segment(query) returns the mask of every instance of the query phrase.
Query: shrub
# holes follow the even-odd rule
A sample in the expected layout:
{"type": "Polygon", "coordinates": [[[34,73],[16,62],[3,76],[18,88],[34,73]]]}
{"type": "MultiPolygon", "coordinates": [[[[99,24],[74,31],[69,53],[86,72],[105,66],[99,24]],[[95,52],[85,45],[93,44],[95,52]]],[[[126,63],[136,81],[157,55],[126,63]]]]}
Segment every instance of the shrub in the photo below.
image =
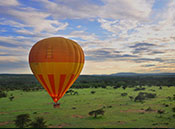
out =
{"type": "Polygon", "coordinates": [[[161,109],[156,112],[160,114],[161,117],[161,114],[165,113],[165,111],[161,109]]]}
{"type": "Polygon", "coordinates": [[[110,106],[107,106],[107,108],[112,108],[112,105],[108,105],[110,106]]]}
{"type": "Polygon", "coordinates": [[[100,86],[103,88],[104,88],[108,87],[105,85],[100,86]]]}
{"type": "Polygon", "coordinates": [[[75,91],[70,89],[70,90],[67,91],[66,94],[70,93],[72,95],[75,91]]]}
{"type": "Polygon", "coordinates": [[[121,96],[127,96],[127,93],[121,93],[121,96]]]}
{"type": "Polygon", "coordinates": [[[164,103],[163,105],[166,107],[170,106],[169,105],[164,103]]]}
{"type": "Polygon", "coordinates": [[[132,101],[134,97],[133,96],[129,96],[130,100],[132,101]]]}
{"type": "Polygon", "coordinates": [[[175,100],[175,93],[173,96],[173,100],[175,100]]]}
{"type": "Polygon", "coordinates": [[[11,102],[15,97],[14,96],[10,96],[9,99],[11,102]]]}
{"type": "Polygon", "coordinates": [[[166,98],[169,100],[173,99],[169,96],[166,98]]]}
{"type": "Polygon", "coordinates": [[[144,92],[140,92],[135,98],[134,101],[137,102],[135,101],[143,102],[143,100],[150,98],[155,98],[156,96],[156,94],[144,92]]]}
{"type": "Polygon", "coordinates": [[[154,110],[150,107],[149,107],[144,111],[152,111],[154,110]]]}
{"type": "Polygon", "coordinates": [[[140,88],[142,87],[138,88],[135,88],[134,91],[145,90],[145,88],[140,88]]]}
{"type": "Polygon", "coordinates": [[[76,109],[76,107],[72,107],[72,109],[76,109]]]}
{"type": "Polygon", "coordinates": [[[16,127],[22,128],[27,127],[29,122],[31,121],[30,118],[29,114],[20,114],[22,115],[18,115],[16,118],[15,123],[16,127]]]}
{"type": "Polygon", "coordinates": [[[174,108],[173,106],[172,111],[175,112],[175,107],[174,108]]]}
{"type": "Polygon", "coordinates": [[[97,92],[95,91],[91,91],[91,94],[95,94],[97,92]]]}
{"type": "Polygon", "coordinates": [[[121,87],[120,86],[115,86],[112,88],[116,89],[121,87]]]}
{"type": "Polygon", "coordinates": [[[90,111],[89,114],[90,116],[94,116],[95,119],[98,115],[104,115],[104,111],[105,112],[103,109],[102,107],[102,109],[94,110],[95,111],[90,111]]]}
{"type": "Polygon", "coordinates": [[[45,122],[43,117],[37,117],[37,119],[36,117],[34,121],[30,123],[30,126],[33,128],[47,128],[46,121],[45,122]]]}
{"type": "Polygon", "coordinates": [[[3,92],[5,91],[0,91],[0,98],[5,97],[7,97],[7,93],[3,92]]]}
{"type": "Polygon", "coordinates": [[[125,90],[127,87],[128,86],[123,86],[121,87],[125,90]]]}
{"type": "Polygon", "coordinates": [[[149,93],[145,93],[147,99],[148,98],[155,98],[156,96],[156,94],[149,93]]]}
{"type": "Polygon", "coordinates": [[[74,95],[78,95],[78,92],[76,91],[72,94],[74,95]]]}

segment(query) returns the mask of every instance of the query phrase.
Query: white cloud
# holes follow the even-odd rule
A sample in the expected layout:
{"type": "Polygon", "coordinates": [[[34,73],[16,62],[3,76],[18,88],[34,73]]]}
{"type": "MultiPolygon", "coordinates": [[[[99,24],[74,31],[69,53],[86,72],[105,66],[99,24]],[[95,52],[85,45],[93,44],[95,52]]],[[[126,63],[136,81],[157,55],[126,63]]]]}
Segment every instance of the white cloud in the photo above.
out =
{"type": "MultiPolygon", "coordinates": [[[[136,19],[133,20],[129,18],[123,19],[114,20],[98,19],[98,21],[101,25],[102,28],[110,32],[112,32],[112,36],[115,37],[117,38],[115,39],[123,39],[126,41],[121,41],[124,45],[124,43],[128,44],[138,42],[145,42],[158,44],[165,43],[171,43],[175,41],[175,23],[174,25],[175,16],[173,15],[175,12],[175,3],[173,0],[171,3],[170,1],[168,8],[163,13],[162,11],[160,16],[160,12],[157,12],[157,15],[154,11],[154,15],[156,15],[158,16],[155,22],[155,18],[149,17],[149,22],[136,19]]],[[[118,43],[120,42],[116,42],[116,44],[118,43]]]]}
{"type": "Polygon", "coordinates": [[[1,0],[0,2],[0,6],[19,6],[21,4],[16,0],[1,0]]]}
{"type": "Polygon", "coordinates": [[[112,20],[98,19],[98,22],[101,23],[101,27],[106,30],[113,33],[112,37],[113,36],[120,36],[120,34],[123,38],[126,34],[127,36],[128,31],[133,29],[137,27],[138,21],[134,20],[127,19],[125,20],[112,20]]]}
{"type": "Polygon", "coordinates": [[[152,9],[151,10],[154,0],[149,0],[151,1],[145,0],[134,0],[134,2],[131,0],[103,0],[105,4],[101,9],[101,17],[104,18],[122,19],[140,19],[144,20],[148,18],[150,14],[152,9]]]}
{"type": "MultiPolygon", "coordinates": [[[[128,72],[132,71],[141,72],[147,72],[156,70],[157,65],[162,67],[158,69],[163,71],[168,69],[162,66],[169,66],[166,64],[174,62],[173,57],[175,53],[174,49],[175,35],[175,1],[168,1],[169,3],[163,8],[163,12],[152,9],[155,0],[130,0],[102,0],[103,4],[98,4],[90,0],[83,1],[81,0],[51,0],[45,0],[31,1],[35,4],[40,4],[39,8],[35,7],[29,7],[28,5],[24,5],[16,0],[5,0],[0,2],[0,14],[2,18],[0,20],[0,25],[5,26],[9,26],[13,32],[19,36],[0,36],[0,42],[4,43],[8,46],[11,44],[16,45],[16,47],[8,47],[0,46],[0,61],[7,62],[27,62],[29,50],[34,43],[41,39],[51,36],[62,36],[76,40],[83,48],[85,52],[92,51],[98,51],[102,48],[113,49],[117,51],[122,51],[120,59],[118,55],[115,60],[113,56],[118,54],[112,54],[112,57],[109,64],[109,57],[106,56],[106,61],[102,60],[100,63],[95,60],[88,60],[86,64],[85,73],[94,73],[95,70],[98,73],[110,73],[115,71],[116,72],[128,72]],[[140,43],[145,43],[155,44],[152,48],[144,50],[136,50],[141,53],[133,53],[133,49],[129,47],[133,44],[140,43]],[[91,33],[89,32],[88,23],[92,23],[99,22],[101,27],[91,33]],[[76,24],[72,23],[70,19],[90,20],[87,22],[76,24]],[[147,62],[155,64],[155,67],[142,68],[141,65],[146,65],[147,62]],[[58,33],[61,30],[67,30],[62,34],[58,33]],[[153,51],[158,53],[154,55],[149,54],[153,51]],[[98,31],[105,29],[104,33],[98,31]],[[140,59],[136,60],[138,55],[140,59]],[[127,57],[131,54],[131,58],[127,57]],[[103,33],[105,35],[99,35],[103,33]],[[122,60],[124,56],[125,60],[122,60]],[[132,56],[132,54],[137,56],[132,56]],[[87,26],[84,24],[87,23],[87,26]]],[[[9,28],[3,28],[6,34],[7,34],[9,28]]]]}
{"type": "Polygon", "coordinates": [[[16,36],[0,36],[0,44],[2,42],[3,43],[7,43],[13,45],[20,46],[18,45],[29,47],[27,46],[31,46],[33,38],[32,40],[30,37],[16,36]]]}
{"type": "Polygon", "coordinates": [[[135,0],[134,2],[131,0],[103,0],[104,5],[102,5],[94,4],[88,1],[76,0],[71,0],[57,1],[53,2],[46,0],[40,0],[41,3],[44,4],[45,8],[51,13],[53,17],[58,18],[64,19],[67,18],[78,19],[83,18],[87,19],[92,20],[92,18],[105,18],[120,19],[124,19],[128,18],[133,19],[137,19],[146,20],[149,16],[151,12],[151,8],[154,2],[154,0],[135,0]]]}
{"type": "Polygon", "coordinates": [[[51,32],[53,33],[58,31],[60,30],[64,30],[68,25],[68,23],[60,23],[59,21],[55,20],[50,20],[46,18],[49,16],[50,16],[50,14],[42,12],[40,12],[36,10],[29,8],[25,8],[21,10],[8,10],[7,13],[12,16],[19,20],[21,20],[26,26],[27,27],[31,27],[33,28],[35,32],[43,32],[41,31],[51,32]]]}
{"type": "Polygon", "coordinates": [[[94,34],[88,34],[87,32],[83,31],[73,31],[67,36],[69,37],[78,38],[82,38],[80,39],[86,40],[90,42],[98,39],[96,35],[94,34]]]}

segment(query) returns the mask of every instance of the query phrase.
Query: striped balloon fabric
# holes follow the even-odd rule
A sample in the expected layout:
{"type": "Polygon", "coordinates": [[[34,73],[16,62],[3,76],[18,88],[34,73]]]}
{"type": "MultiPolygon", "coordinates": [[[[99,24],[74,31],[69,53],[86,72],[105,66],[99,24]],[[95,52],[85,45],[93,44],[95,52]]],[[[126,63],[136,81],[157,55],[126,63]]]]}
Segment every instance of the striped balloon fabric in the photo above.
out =
{"type": "Polygon", "coordinates": [[[55,103],[61,98],[63,97],[65,93],[72,85],[78,77],[80,74],[84,65],[84,53],[81,47],[75,42],[71,40],[61,37],[53,37],[41,40],[34,45],[31,50],[29,56],[29,61],[30,67],[33,73],[42,86],[44,87],[52,98],[55,103]]]}

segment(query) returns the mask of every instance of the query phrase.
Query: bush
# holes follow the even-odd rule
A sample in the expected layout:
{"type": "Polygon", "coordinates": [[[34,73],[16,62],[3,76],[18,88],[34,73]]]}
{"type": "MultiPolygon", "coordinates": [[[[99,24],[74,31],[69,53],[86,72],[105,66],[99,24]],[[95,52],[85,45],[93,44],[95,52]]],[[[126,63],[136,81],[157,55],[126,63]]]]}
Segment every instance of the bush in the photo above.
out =
{"type": "Polygon", "coordinates": [[[72,94],[74,95],[78,95],[78,92],[76,91],[72,94]]]}
{"type": "Polygon", "coordinates": [[[112,88],[116,89],[121,87],[120,86],[115,86],[112,88]]]}
{"type": "Polygon", "coordinates": [[[15,97],[14,96],[10,96],[9,99],[11,102],[15,97]]]}
{"type": "Polygon", "coordinates": [[[173,100],[175,100],[175,93],[173,96],[173,100]]]}
{"type": "Polygon", "coordinates": [[[75,91],[71,89],[67,91],[66,94],[70,94],[69,93],[72,95],[75,91]]]}
{"type": "Polygon", "coordinates": [[[123,86],[121,87],[125,90],[127,87],[128,86],[123,86]]]}
{"type": "Polygon", "coordinates": [[[175,107],[174,108],[173,106],[172,111],[175,112],[175,107]]]}
{"type": "Polygon", "coordinates": [[[34,121],[30,123],[30,126],[33,128],[47,128],[46,121],[45,122],[43,117],[37,117],[37,119],[36,117],[34,121]]]}
{"type": "Polygon", "coordinates": [[[0,91],[0,98],[5,97],[7,97],[7,93],[3,92],[5,91],[0,91]]]}
{"type": "Polygon", "coordinates": [[[156,96],[156,94],[149,93],[145,93],[147,99],[148,98],[155,98],[156,96]]]}
{"type": "Polygon", "coordinates": [[[20,114],[22,115],[18,115],[16,118],[15,123],[16,127],[22,128],[27,127],[29,122],[31,121],[30,118],[29,114],[20,114]]]}
{"type": "Polygon", "coordinates": [[[140,88],[142,87],[138,88],[135,88],[134,91],[145,90],[145,88],[140,88]]]}
{"type": "Polygon", "coordinates": [[[130,100],[132,101],[134,97],[133,96],[129,96],[130,100]]]}
{"type": "Polygon", "coordinates": [[[165,113],[165,111],[161,109],[156,112],[160,114],[161,117],[161,114],[165,113]]]}
{"type": "Polygon", "coordinates": [[[144,111],[152,111],[154,110],[150,107],[149,107],[144,111]]]}
{"type": "Polygon", "coordinates": [[[127,96],[127,93],[121,93],[121,96],[127,96]]]}
{"type": "Polygon", "coordinates": [[[106,112],[102,109],[104,108],[96,110],[89,112],[90,117],[91,116],[94,116],[95,119],[98,115],[104,115],[104,112],[106,112]]]}
{"type": "Polygon", "coordinates": [[[137,102],[135,101],[143,102],[143,100],[150,98],[155,98],[156,96],[156,94],[144,92],[140,92],[135,98],[134,101],[137,102]]]}
{"type": "Polygon", "coordinates": [[[95,91],[91,91],[91,94],[95,94],[97,92],[95,91]]]}

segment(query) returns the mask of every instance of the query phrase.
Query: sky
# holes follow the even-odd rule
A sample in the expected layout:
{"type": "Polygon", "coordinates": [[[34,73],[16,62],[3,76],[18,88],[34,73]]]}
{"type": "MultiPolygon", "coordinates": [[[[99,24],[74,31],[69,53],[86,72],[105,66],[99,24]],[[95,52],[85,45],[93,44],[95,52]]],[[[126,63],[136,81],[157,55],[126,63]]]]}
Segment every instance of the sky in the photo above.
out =
{"type": "Polygon", "coordinates": [[[150,73],[175,72],[175,0],[97,0],[22,0],[1,0],[0,3],[0,73],[30,74],[31,72],[28,62],[28,55],[31,48],[36,42],[42,39],[50,37],[63,37],[71,39],[77,42],[82,48],[85,54],[85,65],[81,74],[109,74],[123,72],[150,73]]]}

